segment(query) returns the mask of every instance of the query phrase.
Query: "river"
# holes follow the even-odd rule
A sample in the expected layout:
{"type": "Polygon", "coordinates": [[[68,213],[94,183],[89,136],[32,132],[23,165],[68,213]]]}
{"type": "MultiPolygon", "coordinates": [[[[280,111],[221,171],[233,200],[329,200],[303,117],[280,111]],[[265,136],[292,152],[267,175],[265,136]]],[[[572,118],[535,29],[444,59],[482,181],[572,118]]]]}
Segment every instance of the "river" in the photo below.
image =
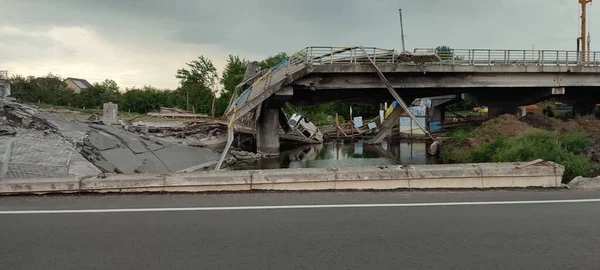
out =
{"type": "Polygon", "coordinates": [[[358,166],[375,166],[383,164],[390,165],[395,165],[402,164],[406,165],[413,164],[434,164],[438,163],[437,158],[433,156],[428,155],[427,150],[431,142],[413,141],[414,142],[405,141],[387,141],[380,145],[369,145],[362,141],[339,143],[332,142],[319,145],[307,145],[297,148],[280,152],[280,156],[273,158],[267,158],[251,161],[241,161],[230,167],[234,170],[270,169],[289,168],[324,168],[358,166]]]}

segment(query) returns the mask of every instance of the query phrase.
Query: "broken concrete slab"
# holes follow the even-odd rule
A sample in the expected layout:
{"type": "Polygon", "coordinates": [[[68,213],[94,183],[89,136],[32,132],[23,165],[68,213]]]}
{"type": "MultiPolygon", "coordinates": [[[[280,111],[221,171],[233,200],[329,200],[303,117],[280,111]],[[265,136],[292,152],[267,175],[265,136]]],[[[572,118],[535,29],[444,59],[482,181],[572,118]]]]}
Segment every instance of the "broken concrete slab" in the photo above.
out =
{"type": "Polygon", "coordinates": [[[99,161],[95,161],[93,164],[101,170],[102,172],[107,173],[111,173],[115,172],[116,167],[113,164],[103,160],[99,161]]]}
{"type": "Polygon", "coordinates": [[[216,160],[220,157],[218,153],[209,149],[202,148],[198,148],[186,146],[172,146],[156,151],[155,153],[158,158],[164,162],[164,163],[171,172],[174,172],[192,167],[201,164],[205,163],[212,160],[216,160]]]}
{"type": "Polygon", "coordinates": [[[101,151],[102,151],[115,148],[119,146],[119,141],[113,136],[107,133],[101,131],[95,130],[91,130],[89,134],[89,141],[93,147],[101,151]]]}
{"type": "Polygon", "coordinates": [[[140,160],[140,165],[133,170],[137,173],[166,173],[170,172],[170,171],[161,160],[156,157],[153,153],[150,152],[141,154],[135,156],[140,160]]]}
{"type": "MultiPolygon", "coordinates": [[[[133,153],[138,154],[146,153],[146,152],[150,151],[147,147],[146,143],[143,142],[139,140],[129,140],[125,142],[127,146],[133,153]]],[[[151,145],[152,145],[152,143],[148,143],[151,145]]]]}
{"type": "Polygon", "coordinates": [[[120,173],[130,174],[134,173],[135,168],[137,168],[141,163],[135,154],[128,149],[122,148],[118,148],[116,149],[112,149],[104,151],[103,150],[101,154],[103,158],[115,166],[120,173]]]}

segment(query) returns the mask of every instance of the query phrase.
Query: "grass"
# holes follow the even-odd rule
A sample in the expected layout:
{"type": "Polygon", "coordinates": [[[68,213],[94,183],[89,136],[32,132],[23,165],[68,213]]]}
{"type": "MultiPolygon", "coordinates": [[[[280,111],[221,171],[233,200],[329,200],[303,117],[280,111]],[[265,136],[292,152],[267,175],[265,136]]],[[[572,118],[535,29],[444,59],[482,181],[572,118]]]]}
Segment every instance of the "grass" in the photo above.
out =
{"type": "Polygon", "coordinates": [[[577,176],[589,177],[598,166],[589,161],[585,154],[585,150],[590,144],[590,140],[582,133],[576,133],[574,132],[562,134],[556,132],[533,129],[519,136],[499,138],[490,143],[478,145],[473,147],[469,145],[465,142],[467,138],[473,138],[477,136],[476,132],[470,131],[462,131],[458,130],[452,133],[448,146],[444,148],[441,154],[441,158],[444,163],[468,163],[473,162],[477,163],[494,162],[524,162],[539,159],[555,162],[565,167],[565,172],[562,180],[569,181],[577,176]]]}

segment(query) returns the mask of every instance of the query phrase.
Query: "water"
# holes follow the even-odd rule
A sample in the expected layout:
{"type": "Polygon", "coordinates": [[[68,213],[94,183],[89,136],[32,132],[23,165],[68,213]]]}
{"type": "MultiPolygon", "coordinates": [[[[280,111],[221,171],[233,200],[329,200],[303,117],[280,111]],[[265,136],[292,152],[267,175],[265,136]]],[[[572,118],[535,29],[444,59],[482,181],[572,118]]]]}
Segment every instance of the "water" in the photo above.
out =
{"type": "Polygon", "coordinates": [[[282,151],[279,157],[273,158],[269,158],[253,161],[244,161],[233,164],[232,169],[237,170],[268,169],[291,168],[325,168],[359,166],[375,166],[383,164],[390,165],[395,165],[402,164],[406,165],[413,164],[437,164],[437,158],[428,155],[427,150],[430,144],[425,142],[409,142],[405,141],[385,142],[381,145],[369,145],[361,141],[351,143],[327,143],[320,145],[307,145],[292,150],[282,151]]]}

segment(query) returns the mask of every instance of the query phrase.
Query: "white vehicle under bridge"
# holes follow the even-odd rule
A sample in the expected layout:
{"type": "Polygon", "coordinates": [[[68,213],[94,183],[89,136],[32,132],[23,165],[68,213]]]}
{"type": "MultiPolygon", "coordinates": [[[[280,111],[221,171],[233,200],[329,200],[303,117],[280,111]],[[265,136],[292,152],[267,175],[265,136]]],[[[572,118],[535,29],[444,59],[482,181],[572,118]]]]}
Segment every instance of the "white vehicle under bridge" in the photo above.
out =
{"type": "Polygon", "coordinates": [[[323,142],[323,135],[315,124],[310,121],[310,119],[300,114],[294,113],[288,121],[288,125],[289,125],[291,129],[289,133],[296,134],[294,135],[302,136],[307,139],[310,140],[321,143],[323,142]]]}

